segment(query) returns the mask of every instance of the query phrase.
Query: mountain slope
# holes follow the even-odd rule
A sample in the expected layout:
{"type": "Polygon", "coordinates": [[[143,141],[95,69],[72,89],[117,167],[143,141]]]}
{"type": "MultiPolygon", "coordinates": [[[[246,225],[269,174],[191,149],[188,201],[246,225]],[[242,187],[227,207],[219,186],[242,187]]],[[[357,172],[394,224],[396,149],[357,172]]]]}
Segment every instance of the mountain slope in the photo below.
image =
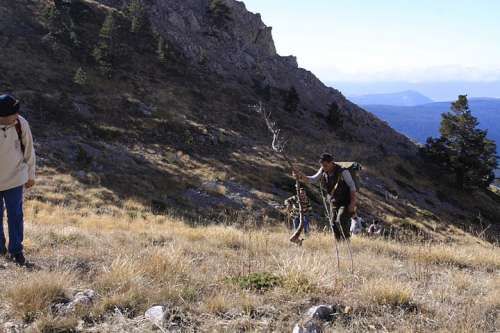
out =
{"type": "Polygon", "coordinates": [[[359,105],[381,105],[404,106],[415,106],[434,102],[431,99],[423,95],[416,91],[407,90],[407,91],[384,94],[374,94],[364,95],[350,96],[349,99],[353,102],[359,105]]]}
{"type": "MultiPolygon", "coordinates": [[[[463,200],[466,194],[453,192],[445,181],[437,182],[432,167],[425,166],[418,156],[416,146],[381,120],[350,102],[336,90],[325,86],[311,73],[298,67],[294,57],[281,57],[276,53],[270,30],[262,22],[259,15],[249,13],[242,2],[197,0],[144,2],[143,24],[138,31],[131,33],[131,18],[122,1],[56,1],[63,16],[52,17],[47,15],[54,6],[51,0],[2,2],[0,24],[2,54],[0,90],[12,92],[23,100],[24,114],[32,124],[40,157],[42,186],[30,194],[31,198],[78,207],[95,206],[101,211],[112,211],[127,199],[134,198],[157,212],[174,211],[194,220],[219,221],[221,212],[256,214],[263,221],[280,217],[275,207],[293,191],[293,181],[285,164],[271,152],[269,135],[260,116],[249,109],[249,105],[263,101],[288,138],[290,157],[305,170],[312,173],[317,166],[317,156],[324,151],[331,151],[341,160],[357,160],[365,166],[363,174],[364,188],[360,195],[360,213],[368,218],[381,217],[396,229],[416,228],[429,237],[449,237],[449,224],[469,228],[479,210],[494,225],[487,232],[494,236],[500,211],[488,193],[477,193],[477,201],[463,200]],[[103,75],[102,64],[96,61],[96,51],[106,41],[111,42],[110,71],[103,75]],[[332,123],[328,113],[332,103],[339,105],[344,124],[332,123]],[[101,29],[112,12],[115,21],[111,32],[101,29]],[[73,79],[80,68],[87,74],[85,82],[77,84],[73,79]],[[51,181],[55,175],[65,175],[64,181],[51,181]],[[397,199],[388,200],[387,193],[397,193],[397,199]],[[165,60],[160,59],[158,51],[160,43],[165,60]]],[[[321,215],[320,200],[316,196],[318,219],[321,215]]]]}
{"type": "Polygon", "coordinates": [[[498,324],[498,271],[500,267],[498,248],[485,240],[498,240],[499,198],[492,191],[456,192],[439,172],[418,157],[415,144],[380,120],[347,100],[337,91],[326,87],[310,73],[297,67],[292,58],[283,58],[275,53],[268,28],[238,1],[145,0],[147,15],[132,16],[122,0],[91,1],[68,0],[50,1],[0,1],[0,91],[10,91],[22,99],[23,114],[31,122],[39,158],[37,186],[26,193],[25,212],[26,225],[25,252],[32,265],[21,269],[0,257],[0,332],[246,332],[291,331],[295,323],[303,323],[308,307],[331,303],[335,319],[320,324],[324,330],[357,331],[494,331],[498,324]],[[312,232],[301,248],[291,245],[276,206],[294,190],[289,168],[270,149],[270,137],[261,118],[247,107],[262,100],[289,139],[288,157],[309,173],[316,169],[318,153],[331,150],[338,158],[363,162],[360,215],[369,221],[373,218],[386,222],[387,238],[355,237],[351,243],[353,263],[352,271],[346,243],[341,244],[338,267],[331,235],[327,233],[316,189],[311,187],[316,215],[312,232]],[[153,305],[164,311],[156,324],[147,319],[144,312],[153,305]],[[331,122],[339,115],[329,115],[333,101],[339,105],[344,124],[331,122]],[[62,12],[54,15],[54,2],[62,12]]]}

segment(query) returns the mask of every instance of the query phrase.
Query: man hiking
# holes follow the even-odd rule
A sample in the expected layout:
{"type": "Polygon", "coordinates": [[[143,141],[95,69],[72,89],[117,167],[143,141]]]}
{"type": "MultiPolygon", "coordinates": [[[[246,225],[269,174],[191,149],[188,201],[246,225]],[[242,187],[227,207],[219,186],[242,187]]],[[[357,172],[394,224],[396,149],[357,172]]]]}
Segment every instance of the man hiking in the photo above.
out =
{"type": "Polygon", "coordinates": [[[310,215],[312,211],[312,208],[304,188],[300,188],[299,193],[299,200],[296,195],[292,196],[286,199],[284,203],[291,216],[293,222],[294,230],[298,229],[300,224],[299,201],[300,199],[300,206],[302,210],[303,222],[303,226],[304,234],[308,234],[309,227],[310,215]]]}
{"type": "Polygon", "coordinates": [[[8,251],[10,255],[10,259],[19,265],[25,265],[25,258],[23,254],[23,236],[24,232],[23,209],[23,187],[29,188],[35,185],[35,155],[31,131],[28,123],[24,118],[19,115],[20,104],[18,100],[9,95],[0,95],[0,227],[0,255],[7,255],[6,240],[3,229],[4,203],[7,212],[8,222],[8,234],[9,238],[8,247],[8,251]]]}
{"type": "Polygon", "coordinates": [[[322,189],[326,191],[327,199],[331,204],[333,217],[334,221],[329,221],[334,224],[332,226],[336,239],[341,240],[350,239],[350,225],[351,217],[355,215],[356,211],[357,199],[356,195],[357,189],[354,181],[351,176],[349,170],[343,169],[340,165],[336,164],[332,155],[324,153],[319,160],[321,166],[317,173],[312,176],[307,176],[298,170],[294,169],[294,175],[304,182],[321,182],[322,189]]]}

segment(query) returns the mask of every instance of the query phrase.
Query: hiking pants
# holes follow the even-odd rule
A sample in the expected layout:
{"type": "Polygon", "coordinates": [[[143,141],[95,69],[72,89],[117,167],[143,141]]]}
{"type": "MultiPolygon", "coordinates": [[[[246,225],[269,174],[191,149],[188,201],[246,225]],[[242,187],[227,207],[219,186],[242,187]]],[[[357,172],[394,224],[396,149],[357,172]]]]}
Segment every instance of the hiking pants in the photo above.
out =
{"type": "MultiPolygon", "coordinates": [[[[304,234],[307,234],[309,230],[309,217],[305,215],[303,217],[303,228],[304,234]]],[[[300,224],[300,217],[295,217],[293,221],[294,229],[295,230],[297,230],[300,224]]]]}
{"type": "Polygon", "coordinates": [[[339,240],[349,239],[350,237],[351,214],[348,211],[348,209],[345,205],[340,207],[333,207],[333,214],[334,222],[332,226],[333,231],[336,239],[339,240]]]}
{"type": "Polygon", "coordinates": [[[22,245],[24,228],[23,227],[23,186],[19,186],[5,191],[0,191],[0,252],[6,249],[5,245],[6,241],[3,228],[4,204],[7,211],[9,240],[8,249],[9,253],[14,254],[22,253],[23,249],[22,245]]]}

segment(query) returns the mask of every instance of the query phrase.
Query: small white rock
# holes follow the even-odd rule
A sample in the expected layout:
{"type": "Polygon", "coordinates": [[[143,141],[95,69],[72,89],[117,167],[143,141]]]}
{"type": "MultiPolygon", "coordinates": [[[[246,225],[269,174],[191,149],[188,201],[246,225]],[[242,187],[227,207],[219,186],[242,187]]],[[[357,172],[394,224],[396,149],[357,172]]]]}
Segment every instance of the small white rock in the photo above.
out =
{"type": "Polygon", "coordinates": [[[298,324],[296,324],[292,332],[293,333],[303,333],[305,332],[303,328],[298,324]]]}
{"type": "Polygon", "coordinates": [[[163,326],[164,320],[165,320],[166,308],[163,306],[153,306],[145,312],[145,318],[147,319],[154,324],[159,326],[163,326]]]}

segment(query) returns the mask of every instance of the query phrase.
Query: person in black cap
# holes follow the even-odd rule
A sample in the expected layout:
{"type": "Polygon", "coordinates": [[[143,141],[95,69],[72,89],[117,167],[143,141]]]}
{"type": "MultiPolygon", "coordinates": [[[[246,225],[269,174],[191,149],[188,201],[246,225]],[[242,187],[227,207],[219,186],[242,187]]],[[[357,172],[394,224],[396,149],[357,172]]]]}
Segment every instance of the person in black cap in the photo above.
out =
{"type": "Polygon", "coordinates": [[[10,95],[0,95],[0,209],[0,255],[7,255],[6,240],[3,229],[4,205],[6,209],[8,220],[8,233],[9,237],[8,250],[11,259],[20,265],[25,265],[25,258],[23,252],[23,239],[24,231],[23,208],[23,192],[24,188],[29,188],[35,185],[35,154],[32,135],[28,121],[19,115],[20,106],[20,102],[10,95]]]}
{"type": "Polygon", "coordinates": [[[330,202],[333,209],[333,216],[335,220],[332,226],[336,238],[342,240],[350,238],[350,218],[356,214],[357,204],[357,188],[349,170],[343,169],[340,165],[336,164],[332,155],[325,153],[321,155],[320,162],[321,167],[315,175],[311,176],[307,176],[298,170],[294,168],[294,176],[299,178],[302,182],[314,182],[321,181],[322,187],[327,192],[327,197],[330,202]]]}

